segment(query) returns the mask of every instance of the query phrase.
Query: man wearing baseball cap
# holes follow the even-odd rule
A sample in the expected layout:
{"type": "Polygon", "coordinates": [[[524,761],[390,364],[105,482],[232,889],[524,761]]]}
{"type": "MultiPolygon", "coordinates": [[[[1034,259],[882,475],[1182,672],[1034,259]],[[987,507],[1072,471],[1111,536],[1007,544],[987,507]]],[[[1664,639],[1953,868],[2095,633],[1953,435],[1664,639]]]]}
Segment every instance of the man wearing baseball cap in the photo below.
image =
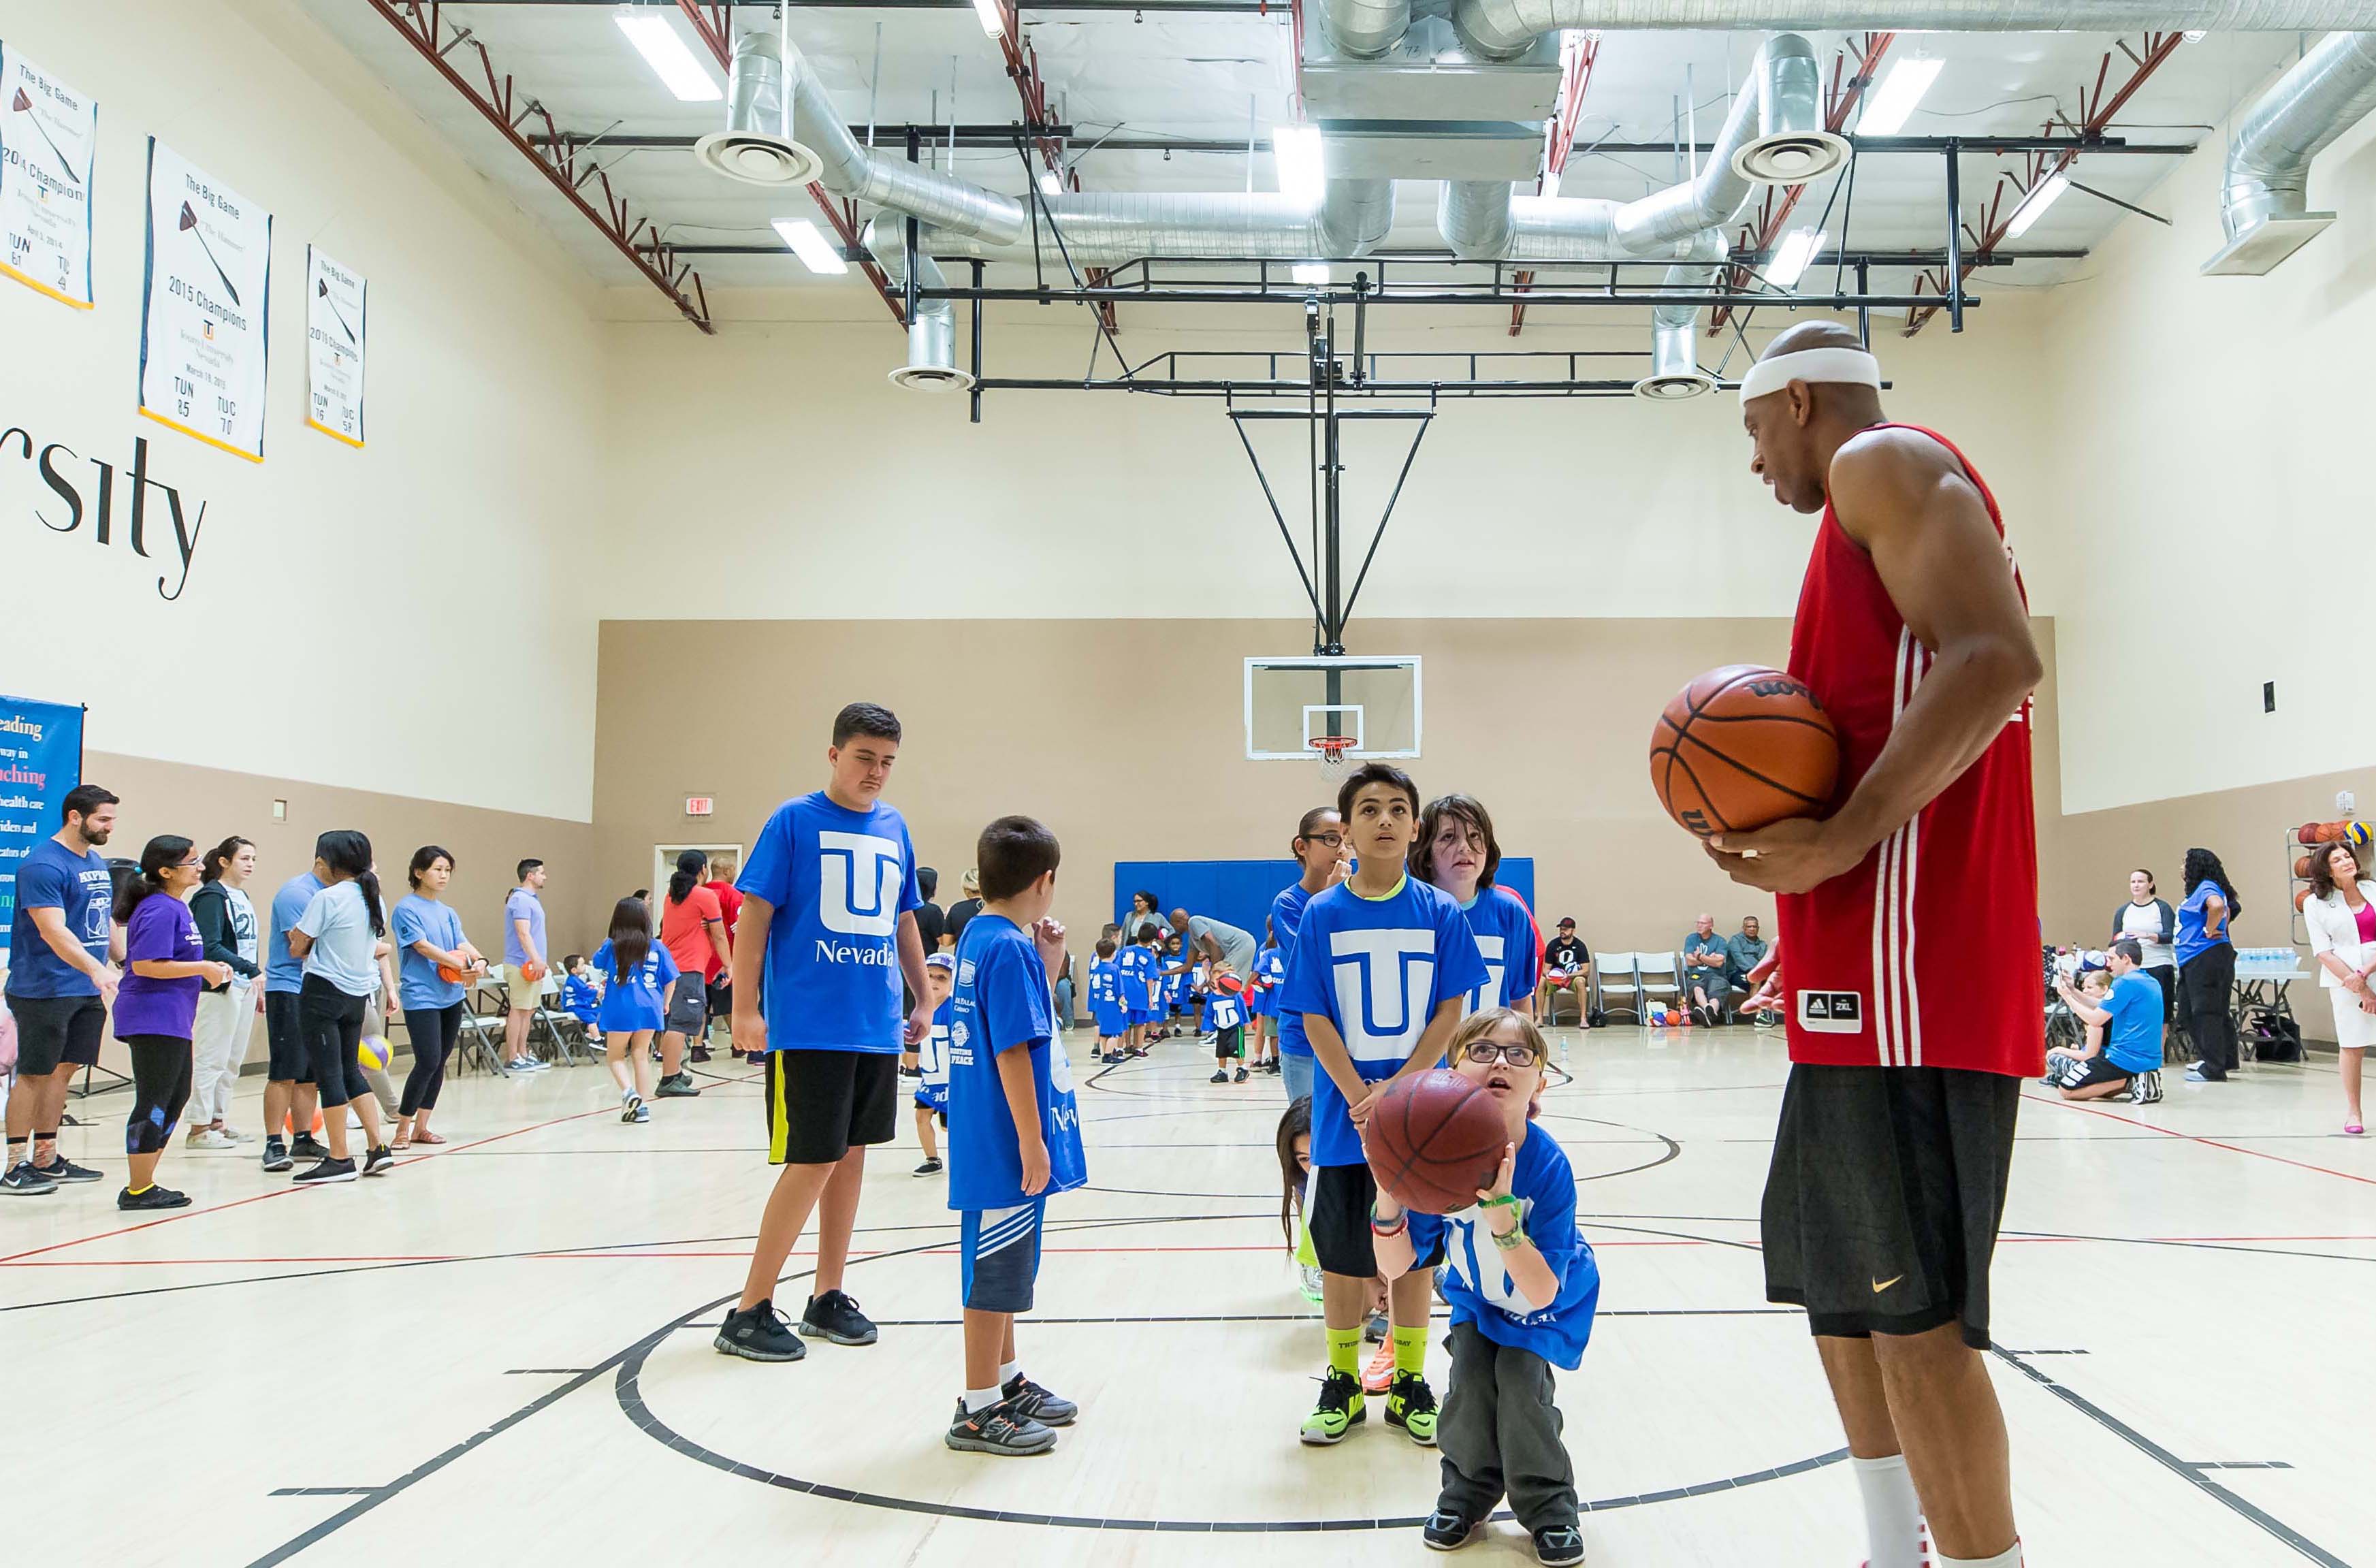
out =
{"type": "Polygon", "coordinates": [[[1567,991],[1576,995],[1580,1022],[1588,1016],[1591,976],[1591,956],[1587,946],[1575,935],[1575,921],[1571,917],[1559,920],[1556,938],[1545,947],[1543,973],[1537,998],[1537,1016],[1546,1023],[1551,1022],[1551,1000],[1559,992],[1567,991]]]}

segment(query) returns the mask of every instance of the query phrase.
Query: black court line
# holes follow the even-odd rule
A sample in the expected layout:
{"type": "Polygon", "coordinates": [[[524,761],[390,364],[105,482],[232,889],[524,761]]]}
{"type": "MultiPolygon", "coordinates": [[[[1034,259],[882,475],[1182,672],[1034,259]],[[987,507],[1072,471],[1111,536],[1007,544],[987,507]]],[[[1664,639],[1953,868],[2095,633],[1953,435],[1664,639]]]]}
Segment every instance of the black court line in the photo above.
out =
{"type": "Polygon", "coordinates": [[[353,1496],[368,1496],[379,1489],[368,1487],[288,1487],[272,1490],[267,1495],[274,1497],[353,1496]]]}
{"type": "MultiPolygon", "coordinates": [[[[1161,1324],[1230,1324],[1271,1322],[1323,1322],[1320,1313],[1316,1311],[1301,1313],[1219,1314],[1161,1314],[1065,1317],[1031,1315],[1028,1321],[1034,1325],[1161,1324]]],[[[1802,1315],[1800,1307],[1770,1306],[1717,1308],[1606,1309],[1597,1311],[1594,1318],[1698,1316],[1802,1315]]],[[[958,1326],[963,1321],[958,1317],[878,1321],[878,1326],[958,1326]]]]}
{"type": "Polygon", "coordinates": [[[2208,1479],[2204,1472],[2210,1467],[2190,1464],[2085,1397],[2011,1353],[1995,1351],[2001,1360],[2207,1495],[2304,1557],[2327,1568],[2351,1568],[2351,1564],[2311,1541],[2301,1534],[2236,1492],[2208,1479]]]}
{"type": "Polygon", "coordinates": [[[570,1368],[533,1368],[507,1369],[504,1375],[576,1375],[594,1369],[574,1367],[570,1368]]]}
{"type": "Polygon", "coordinates": [[[2194,1462],[2189,1467],[2197,1470],[2289,1470],[2295,1467],[2288,1462],[2273,1461],[2246,1461],[2194,1462]]]}
{"type": "Polygon", "coordinates": [[[2091,1354],[2088,1350],[2082,1348],[2057,1348],[2014,1349],[1998,1346],[1994,1347],[2000,1354],[2010,1356],[2084,1356],[2091,1354]]]}

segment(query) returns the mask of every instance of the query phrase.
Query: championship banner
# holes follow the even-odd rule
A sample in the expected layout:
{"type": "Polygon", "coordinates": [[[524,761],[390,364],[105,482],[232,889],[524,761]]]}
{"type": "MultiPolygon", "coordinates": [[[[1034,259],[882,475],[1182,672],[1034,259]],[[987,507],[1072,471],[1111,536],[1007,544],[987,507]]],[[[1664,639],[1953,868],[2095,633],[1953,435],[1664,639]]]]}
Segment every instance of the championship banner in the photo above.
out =
{"type": "Polygon", "coordinates": [[[96,138],[96,105],[0,42],[0,272],[69,305],[89,310],[93,304],[91,183],[96,138]]]}
{"type": "Polygon", "coordinates": [[[323,433],[359,449],[365,445],[363,415],[367,280],[308,245],[305,292],[308,313],[309,410],[306,422],[323,433]]]}
{"type": "Polygon", "coordinates": [[[197,170],[153,137],[148,139],[148,221],[145,265],[139,412],[200,440],[255,462],[263,461],[272,216],[197,170]]]}
{"type": "Polygon", "coordinates": [[[45,837],[55,833],[60,826],[59,802],[81,781],[83,712],[81,707],[0,696],[0,962],[7,956],[16,906],[17,864],[45,837]]]}

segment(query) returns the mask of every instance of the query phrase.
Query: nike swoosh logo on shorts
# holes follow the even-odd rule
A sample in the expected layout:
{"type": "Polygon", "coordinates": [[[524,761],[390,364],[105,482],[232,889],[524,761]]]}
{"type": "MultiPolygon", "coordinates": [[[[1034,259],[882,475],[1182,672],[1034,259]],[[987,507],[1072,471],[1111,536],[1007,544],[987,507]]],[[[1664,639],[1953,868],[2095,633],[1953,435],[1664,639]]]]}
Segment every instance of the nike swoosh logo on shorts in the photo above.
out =
{"type": "Polygon", "coordinates": [[[1906,1277],[1901,1274],[1885,1281],[1872,1280],[1871,1289],[1876,1295],[1883,1292],[1906,1277]]]}

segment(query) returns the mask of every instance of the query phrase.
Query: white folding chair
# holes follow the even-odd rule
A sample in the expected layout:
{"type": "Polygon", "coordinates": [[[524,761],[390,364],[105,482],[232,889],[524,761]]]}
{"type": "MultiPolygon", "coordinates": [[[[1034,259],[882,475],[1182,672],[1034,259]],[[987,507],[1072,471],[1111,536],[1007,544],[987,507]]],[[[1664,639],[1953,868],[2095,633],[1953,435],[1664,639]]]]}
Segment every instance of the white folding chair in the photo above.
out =
{"type": "Polygon", "coordinates": [[[1593,986],[1596,1009],[1609,1017],[1622,1014],[1637,1020],[1641,1018],[1642,984],[1636,965],[1641,956],[1628,952],[1602,952],[1596,955],[1593,986]]]}
{"type": "Polygon", "coordinates": [[[1673,952],[1636,954],[1638,998],[1642,1004],[1657,1002],[1680,1005],[1683,995],[1679,956],[1673,952]]]}

